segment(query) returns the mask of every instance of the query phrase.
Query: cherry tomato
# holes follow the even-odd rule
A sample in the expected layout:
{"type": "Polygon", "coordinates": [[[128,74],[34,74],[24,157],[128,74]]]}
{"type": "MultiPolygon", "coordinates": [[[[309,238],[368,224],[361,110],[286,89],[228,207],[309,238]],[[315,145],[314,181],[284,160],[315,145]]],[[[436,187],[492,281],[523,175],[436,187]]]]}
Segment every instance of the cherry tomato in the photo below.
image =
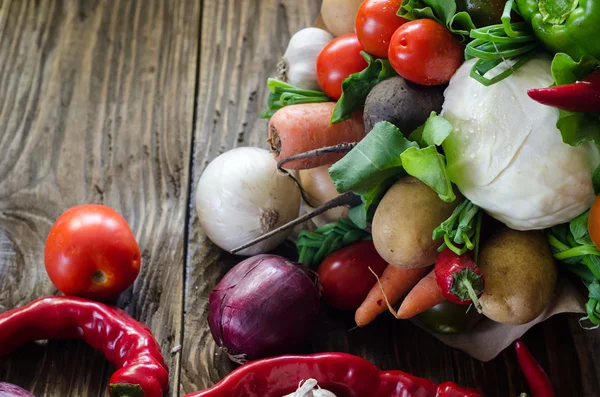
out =
{"type": "Polygon", "coordinates": [[[588,223],[588,229],[590,237],[592,241],[596,246],[596,247],[600,248],[600,195],[596,197],[596,198],[592,206],[589,214],[588,223]]]}
{"type": "Polygon", "coordinates": [[[355,24],[356,32],[359,40],[365,51],[380,58],[387,58],[390,41],[395,31],[403,24],[407,22],[407,20],[396,15],[397,12],[403,0],[365,0],[359,8],[355,24]]]}
{"type": "Polygon", "coordinates": [[[405,23],[397,29],[392,37],[389,49],[389,60],[393,68],[404,78],[418,84],[425,85],[440,85],[448,82],[452,76],[464,61],[464,49],[462,45],[446,27],[430,19],[422,19],[405,23]]]}
{"type": "Polygon", "coordinates": [[[338,310],[356,310],[364,300],[370,290],[376,282],[374,275],[370,272],[369,267],[380,277],[388,264],[378,254],[372,241],[360,241],[334,252],[325,258],[318,268],[318,272],[320,283],[323,289],[322,295],[326,302],[338,310]]]}
{"type": "Polygon", "coordinates": [[[58,218],[51,229],[46,241],[45,250],[45,267],[52,282],[64,294],[105,301],[114,299],[134,282],[139,273],[141,260],[140,250],[132,231],[124,218],[111,208],[101,205],[81,205],[69,209],[58,218]]]}
{"type": "Polygon", "coordinates": [[[342,96],[342,81],[352,74],[361,71],[367,67],[367,63],[359,53],[364,50],[358,39],[356,34],[352,33],[337,37],[325,46],[318,56],[316,64],[317,76],[319,85],[323,92],[331,98],[337,100],[342,96]]]}

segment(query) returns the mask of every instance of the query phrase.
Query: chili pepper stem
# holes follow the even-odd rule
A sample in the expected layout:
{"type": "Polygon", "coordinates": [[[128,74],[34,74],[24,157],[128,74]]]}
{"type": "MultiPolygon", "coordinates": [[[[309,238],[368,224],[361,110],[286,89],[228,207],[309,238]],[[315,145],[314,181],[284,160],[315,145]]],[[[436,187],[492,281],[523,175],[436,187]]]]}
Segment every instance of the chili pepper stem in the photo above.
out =
{"type": "Polygon", "coordinates": [[[482,314],[482,306],[473,287],[471,282],[467,279],[466,278],[459,281],[459,285],[463,286],[467,291],[468,295],[479,314],[482,314]]]}

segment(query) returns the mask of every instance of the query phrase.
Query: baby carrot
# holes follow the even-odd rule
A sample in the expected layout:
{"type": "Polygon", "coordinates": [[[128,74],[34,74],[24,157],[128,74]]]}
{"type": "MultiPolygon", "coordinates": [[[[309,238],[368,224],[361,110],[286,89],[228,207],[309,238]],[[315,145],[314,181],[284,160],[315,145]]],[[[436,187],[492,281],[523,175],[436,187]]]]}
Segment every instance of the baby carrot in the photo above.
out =
{"type": "Polygon", "coordinates": [[[380,278],[380,285],[376,282],[359,308],[355,311],[355,321],[358,326],[365,326],[375,319],[378,315],[389,309],[385,301],[385,296],[391,305],[396,303],[424,276],[429,268],[401,268],[388,264],[380,278]]]}
{"type": "Polygon", "coordinates": [[[438,287],[434,271],[433,270],[418,282],[406,297],[402,303],[397,313],[397,318],[406,319],[413,317],[429,309],[446,300],[438,287]]]}

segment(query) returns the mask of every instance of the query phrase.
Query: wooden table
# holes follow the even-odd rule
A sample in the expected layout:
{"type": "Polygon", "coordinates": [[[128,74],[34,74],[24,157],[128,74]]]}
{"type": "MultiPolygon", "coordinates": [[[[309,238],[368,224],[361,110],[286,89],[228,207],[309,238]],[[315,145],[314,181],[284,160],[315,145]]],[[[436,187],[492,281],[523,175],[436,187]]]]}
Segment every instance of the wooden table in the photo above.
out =
{"type": "MultiPolygon", "coordinates": [[[[266,102],[265,79],[271,74],[292,33],[311,24],[319,10],[320,0],[111,0],[0,0],[0,312],[21,305],[35,298],[58,293],[46,275],[43,263],[44,240],[53,222],[65,209],[80,203],[105,203],[125,215],[143,250],[143,269],[133,288],[123,294],[117,304],[151,327],[167,358],[171,373],[171,397],[211,386],[235,367],[215,346],[206,323],[208,293],[236,259],[214,247],[203,234],[191,205],[194,185],[206,164],[219,154],[238,145],[266,146],[266,121],[258,117],[266,102]],[[183,347],[178,354],[169,353],[177,344],[183,347]]],[[[401,369],[436,381],[451,380],[483,390],[487,396],[516,396],[527,387],[510,349],[491,362],[483,364],[447,347],[409,323],[383,316],[366,329],[348,331],[353,327],[352,315],[325,311],[316,337],[305,351],[348,351],[371,360],[383,369],[401,369]]],[[[114,368],[97,352],[78,341],[52,341],[45,345],[30,344],[0,359],[0,379],[22,385],[39,397],[83,397],[106,396],[106,383],[114,368]]],[[[530,330],[524,339],[553,379],[559,396],[600,396],[599,333],[580,330],[576,317],[562,315],[530,330]]]]}

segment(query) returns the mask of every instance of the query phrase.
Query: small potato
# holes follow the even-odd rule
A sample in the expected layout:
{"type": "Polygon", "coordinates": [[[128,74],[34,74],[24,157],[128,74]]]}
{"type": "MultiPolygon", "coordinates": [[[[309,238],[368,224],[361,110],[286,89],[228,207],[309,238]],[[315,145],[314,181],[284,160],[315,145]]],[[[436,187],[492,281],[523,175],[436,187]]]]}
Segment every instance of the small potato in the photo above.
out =
{"type": "MultiPolygon", "coordinates": [[[[315,208],[341,195],[337,191],[329,174],[328,169],[331,165],[326,165],[320,167],[298,171],[298,178],[304,192],[304,196],[310,202],[306,203],[309,209],[315,208]]],[[[336,222],[341,218],[348,218],[348,206],[343,206],[330,209],[324,213],[313,218],[313,222],[319,227],[332,222],[336,222]]]]}
{"type": "Polygon", "coordinates": [[[444,203],[432,189],[414,177],[406,176],[394,184],[384,196],[375,213],[372,224],[373,242],[380,256],[392,265],[403,268],[417,268],[429,266],[435,263],[437,255],[437,248],[442,244],[441,240],[432,240],[433,230],[449,217],[461,201],[463,197],[458,197],[453,203],[444,203]]]}
{"type": "Polygon", "coordinates": [[[363,0],[323,0],[321,11],[322,18],[328,30],[336,36],[340,36],[349,33],[355,33],[355,23],[358,10],[363,0]]]}
{"type": "Polygon", "coordinates": [[[517,231],[506,228],[482,245],[478,264],[484,276],[485,282],[485,288],[480,300],[483,307],[483,314],[494,321],[511,324],[525,324],[537,318],[546,308],[549,304],[556,286],[557,276],[557,267],[543,231],[517,231]]]}

